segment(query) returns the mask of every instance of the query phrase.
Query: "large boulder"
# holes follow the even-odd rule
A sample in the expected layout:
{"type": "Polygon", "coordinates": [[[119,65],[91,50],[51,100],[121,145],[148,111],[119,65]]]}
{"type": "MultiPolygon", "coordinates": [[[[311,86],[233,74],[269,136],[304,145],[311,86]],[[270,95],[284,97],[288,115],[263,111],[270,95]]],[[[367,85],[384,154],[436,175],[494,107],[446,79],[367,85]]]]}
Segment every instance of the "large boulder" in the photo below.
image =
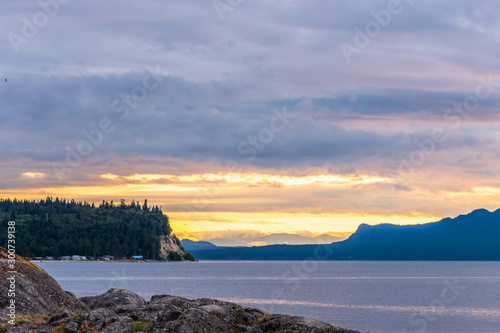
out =
{"type": "Polygon", "coordinates": [[[79,299],[89,307],[89,309],[108,308],[128,307],[137,308],[143,306],[146,302],[142,297],[132,292],[122,289],[112,288],[102,295],[83,297],[79,299]]]}
{"type": "Polygon", "coordinates": [[[131,332],[135,331],[148,332],[170,332],[187,333],[208,332],[231,333],[247,332],[252,333],[276,332],[283,333],[293,332],[326,333],[356,333],[353,331],[344,329],[319,321],[302,317],[296,317],[285,315],[273,315],[259,309],[249,308],[233,303],[204,298],[193,300],[171,295],[161,295],[153,296],[150,302],[141,302],[142,298],[129,291],[117,289],[110,289],[107,293],[93,297],[86,297],[83,301],[93,309],[90,313],[74,318],[64,327],[68,332],[74,327],[85,327],[91,331],[106,332],[131,332]],[[134,308],[132,304],[139,306],[134,308]]]}
{"type": "Polygon", "coordinates": [[[15,255],[15,266],[11,269],[9,265],[8,251],[0,247],[0,319],[8,316],[7,308],[11,299],[15,299],[15,303],[16,316],[38,314],[50,314],[55,312],[62,308],[77,313],[88,310],[86,305],[81,302],[71,293],[64,291],[54,279],[44,270],[19,256],[15,255]],[[13,274],[15,277],[15,297],[9,297],[9,291],[12,280],[8,280],[13,274]],[[16,274],[8,273],[15,270],[16,274]]]}

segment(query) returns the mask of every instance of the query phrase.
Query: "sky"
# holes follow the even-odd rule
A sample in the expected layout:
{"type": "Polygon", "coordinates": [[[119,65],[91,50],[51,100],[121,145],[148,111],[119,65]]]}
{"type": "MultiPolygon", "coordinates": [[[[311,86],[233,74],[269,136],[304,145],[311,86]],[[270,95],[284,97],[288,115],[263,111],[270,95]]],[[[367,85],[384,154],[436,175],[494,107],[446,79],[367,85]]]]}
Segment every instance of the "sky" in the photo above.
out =
{"type": "Polygon", "coordinates": [[[346,237],[362,223],[416,224],[452,217],[480,208],[492,210],[500,208],[500,18],[500,3],[493,1],[298,1],[294,0],[212,1],[117,0],[97,1],[41,0],[0,3],[0,197],[39,199],[49,196],[91,201],[147,200],[168,214],[174,231],[180,238],[227,240],[264,245],[263,236],[277,233],[314,239],[319,236],[346,237]]]}

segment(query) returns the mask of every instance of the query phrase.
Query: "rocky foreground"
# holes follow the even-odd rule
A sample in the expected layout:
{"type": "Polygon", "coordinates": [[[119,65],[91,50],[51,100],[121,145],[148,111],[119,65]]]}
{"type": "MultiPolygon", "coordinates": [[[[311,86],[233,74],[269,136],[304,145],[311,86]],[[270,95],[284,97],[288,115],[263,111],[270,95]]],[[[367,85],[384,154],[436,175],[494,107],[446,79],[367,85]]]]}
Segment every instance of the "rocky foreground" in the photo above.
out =
{"type": "Polygon", "coordinates": [[[59,332],[186,332],[205,332],[209,333],[222,332],[249,332],[253,333],[268,332],[330,332],[347,333],[356,331],[343,329],[329,324],[308,318],[268,313],[259,309],[245,307],[237,304],[206,298],[191,300],[180,297],[168,295],[153,296],[149,302],[133,292],[120,289],[112,289],[101,295],[77,299],[73,294],[63,291],[54,279],[39,267],[16,256],[17,283],[16,292],[16,314],[15,325],[11,325],[7,308],[10,300],[7,294],[9,288],[7,278],[7,252],[0,248],[0,260],[1,264],[0,275],[0,314],[3,320],[0,324],[0,332],[40,333],[59,332]]]}

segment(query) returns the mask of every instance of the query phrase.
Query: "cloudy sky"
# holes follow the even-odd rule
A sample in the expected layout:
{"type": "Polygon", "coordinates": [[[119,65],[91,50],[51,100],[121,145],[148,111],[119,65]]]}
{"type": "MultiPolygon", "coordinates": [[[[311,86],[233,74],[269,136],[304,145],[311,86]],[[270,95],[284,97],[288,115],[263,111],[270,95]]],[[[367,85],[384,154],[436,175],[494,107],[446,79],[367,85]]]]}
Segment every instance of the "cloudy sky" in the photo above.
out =
{"type": "Polygon", "coordinates": [[[38,1],[5,1],[0,4],[0,197],[40,199],[49,195],[91,201],[134,199],[160,205],[170,217],[174,231],[183,237],[213,239],[277,233],[289,233],[311,237],[326,233],[336,236],[354,231],[360,223],[419,223],[462,214],[481,207],[493,210],[500,207],[500,14],[498,1],[295,1],[200,1],[128,0],[88,1],[44,0],[38,1]]]}

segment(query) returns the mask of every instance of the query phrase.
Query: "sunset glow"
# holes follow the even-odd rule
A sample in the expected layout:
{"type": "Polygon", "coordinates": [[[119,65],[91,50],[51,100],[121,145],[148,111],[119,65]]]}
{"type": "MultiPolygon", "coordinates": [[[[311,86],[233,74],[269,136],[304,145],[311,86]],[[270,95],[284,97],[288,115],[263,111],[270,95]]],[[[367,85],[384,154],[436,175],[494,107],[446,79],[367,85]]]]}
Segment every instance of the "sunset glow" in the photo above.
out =
{"type": "MultiPolygon", "coordinates": [[[[480,208],[495,210],[500,207],[500,71],[496,69],[498,51],[494,42],[497,20],[490,16],[498,10],[478,4],[477,18],[467,10],[447,11],[442,4],[403,2],[400,13],[362,48],[355,45],[356,29],[371,21],[375,3],[324,2],[313,5],[279,1],[275,3],[241,5],[222,22],[209,3],[200,6],[183,3],[120,4],[123,21],[97,11],[91,18],[93,25],[81,30],[79,23],[88,9],[84,3],[72,3],[35,38],[2,49],[0,100],[0,197],[39,199],[49,196],[93,202],[131,200],[157,205],[170,217],[174,232],[195,238],[200,233],[251,230],[267,233],[308,231],[316,233],[354,232],[361,223],[417,224],[452,217],[480,208]],[[64,33],[78,26],[78,37],[66,38],[64,33]],[[67,44],[63,53],[57,48],[63,39],[67,44]],[[195,16],[201,20],[185,29],[195,16]],[[127,23],[126,28],[112,28],[127,23]],[[432,29],[424,28],[433,21],[432,29]]],[[[6,7],[5,31],[19,31],[22,15],[6,7]]]]}
{"type": "Polygon", "coordinates": [[[104,198],[118,202],[122,199],[140,201],[147,197],[150,204],[162,206],[163,210],[169,215],[174,231],[187,238],[196,239],[200,232],[210,232],[212,236],[223,230],[259,230],[266,233],[281,232],[292,233],[303,230],[319,233],[339,232],[348,233],[354,232],[361,223],[373,224],[387,223],[402,224],[416,224],[436,221],[446,216],[443,208],[448,204],[464,202],[460,197],[467,196],[471,206],[480,204],[493,207],[500,203],[500,192],[497,188],[485,187],[463,191],[458,188],[440,191],[439,199],[432,198],[432,192],[419,186],[418,177],[403,187],[399,178],[381,177],[366,175],[332,175],[286,176],[252,172],[248,173],[216,173],[183,175],[161,174],[133,174],[129,175],[103,174],[93,180],[94,185],[78,186],[44,187],[4,192],[6,197],[36,199],[54,195],[99,203],[104,198]],[[412,208],[416,199],[427,204],[428,211],[419,211],[412,208]],[[392,205],[380,205],[380,196],[390,201],[392,205]],[[311,193],[309,198],[304,197],[304,193],[311,193]]]}

